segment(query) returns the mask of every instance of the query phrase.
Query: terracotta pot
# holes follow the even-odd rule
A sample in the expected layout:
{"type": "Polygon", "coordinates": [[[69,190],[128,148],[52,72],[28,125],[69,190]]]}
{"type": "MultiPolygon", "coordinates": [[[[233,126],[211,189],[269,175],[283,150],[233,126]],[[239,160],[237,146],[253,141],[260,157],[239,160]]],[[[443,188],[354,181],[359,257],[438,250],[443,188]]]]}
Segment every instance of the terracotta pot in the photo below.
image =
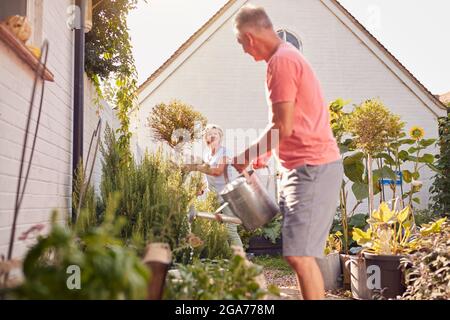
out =
{"type": "Polygon", "coordinates": [[[143,261],[149,268],[151,272],[151,279],[148,288],[148,300],[161,300],[162,298],[165,282],[166,277],[169,266],[172,261],[172,255],[170,247],[167,243],[150,243],[147,247],[145,256],[143,261]]]}
{"type": "Polygon", "coordinates": [[[366,267],[369,268],[374,265],[374,270],[379,270],[380,272],[379,282],[380,287],[376,289],[382,289],[382,296],[385,298],[392,299],[402,295],[406,289],[403,283],[403,273],[400,267],[400,259],[404,256],[398,255],[381,255],[369,253],[364,253],[364,257],[366,262],[366,267]]]}
{"type": "Polygon", "coordinates": [[[325,258],[321,259],[316,259],[317,262],[322,274],[325,286],[325,290],[335,290],[341,287],[342,270],[340,260],[339,253],[330,253],[325,258]]]}

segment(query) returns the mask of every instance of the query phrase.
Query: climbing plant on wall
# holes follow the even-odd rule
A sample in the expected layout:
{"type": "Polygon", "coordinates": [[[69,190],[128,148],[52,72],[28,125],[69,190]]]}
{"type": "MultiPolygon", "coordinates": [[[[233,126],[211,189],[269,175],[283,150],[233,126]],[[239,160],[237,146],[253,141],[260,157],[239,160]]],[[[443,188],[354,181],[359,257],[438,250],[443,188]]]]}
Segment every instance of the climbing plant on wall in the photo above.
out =
{"type": "Polygon", "coordinates": [[[86,34],[85,43],[85,69],[88,76],[95,86],[99,98],[105,99],[113,105],[120,124],[118,131],[121,150],[123,154],[122,158],[126,163],[130,158],[129,146],[131,135],[129,131],[129,120],[128,113],[135,105],[137,94],[137,76],[127,24],[127,17],[129,12],[136,7],[137,0],[94,0],[92,16],[93,25],[91,31],[86,34]]]}
{"type": "Polygon", "coordinates": [[[437,212],[446,215],[450,215],[450,139],[450,114],[446,117],[444,117],[439,120],[439,128],[440,138],[438,142],[440,149],[440,153],[437,157],[437,161],[436,165],[439,171],[435,176],[431,189],[433,204],[433,209],[437,212]]]}

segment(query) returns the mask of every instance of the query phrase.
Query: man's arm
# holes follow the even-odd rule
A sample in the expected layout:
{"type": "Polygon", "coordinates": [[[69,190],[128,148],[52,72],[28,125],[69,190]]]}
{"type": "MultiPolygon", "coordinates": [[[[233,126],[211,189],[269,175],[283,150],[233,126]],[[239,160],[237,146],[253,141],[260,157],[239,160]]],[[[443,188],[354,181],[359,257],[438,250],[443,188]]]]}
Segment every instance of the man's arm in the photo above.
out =
{"type": "Polygon", "coordinates": [[[257,141],[240,155],[233,159],[233,166],[240,172],[247,168],[250,162],[258,156],[264,154],[277,147],[281,141],[288,138],[293,134],[294,114],[295,102],[281,102],[272,105],[272,120],[264,132],[257,141]]]}

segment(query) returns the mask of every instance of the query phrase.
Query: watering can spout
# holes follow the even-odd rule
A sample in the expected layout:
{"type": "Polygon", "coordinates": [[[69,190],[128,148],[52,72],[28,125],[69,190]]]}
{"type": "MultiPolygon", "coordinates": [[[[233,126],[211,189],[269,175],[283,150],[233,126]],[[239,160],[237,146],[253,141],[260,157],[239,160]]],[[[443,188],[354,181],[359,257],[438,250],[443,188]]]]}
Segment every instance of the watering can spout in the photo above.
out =
{"type": "Polygon", "coordinates": [[[219,213],[229,204],[226,202],[220,206],[214,213],[204,212],[199,212],[195,210],[194,206],[190,206],[188,215],[189,217],[189,222],[192,223],[194,219],[198,217],[201,218],[210,220],[214,220],[226,223],[238,224],[242,224],[242,220],[236,217],[232,217],[219,213]]]}

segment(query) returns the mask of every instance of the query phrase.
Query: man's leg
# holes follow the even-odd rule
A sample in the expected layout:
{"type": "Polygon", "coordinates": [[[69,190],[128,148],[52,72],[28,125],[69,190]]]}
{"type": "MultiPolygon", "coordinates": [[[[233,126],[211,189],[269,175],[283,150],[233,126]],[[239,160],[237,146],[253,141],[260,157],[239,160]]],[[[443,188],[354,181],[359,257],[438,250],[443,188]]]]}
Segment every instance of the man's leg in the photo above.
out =
{"type": "Polygon", "coordinates": [[[286,256],[285,258],[286,260],[294,270],[296,273],[302,295],[305,300],[320,300],[325,298],[325,294],[323,278],[320,270],[314,257],[286,256]]]}

